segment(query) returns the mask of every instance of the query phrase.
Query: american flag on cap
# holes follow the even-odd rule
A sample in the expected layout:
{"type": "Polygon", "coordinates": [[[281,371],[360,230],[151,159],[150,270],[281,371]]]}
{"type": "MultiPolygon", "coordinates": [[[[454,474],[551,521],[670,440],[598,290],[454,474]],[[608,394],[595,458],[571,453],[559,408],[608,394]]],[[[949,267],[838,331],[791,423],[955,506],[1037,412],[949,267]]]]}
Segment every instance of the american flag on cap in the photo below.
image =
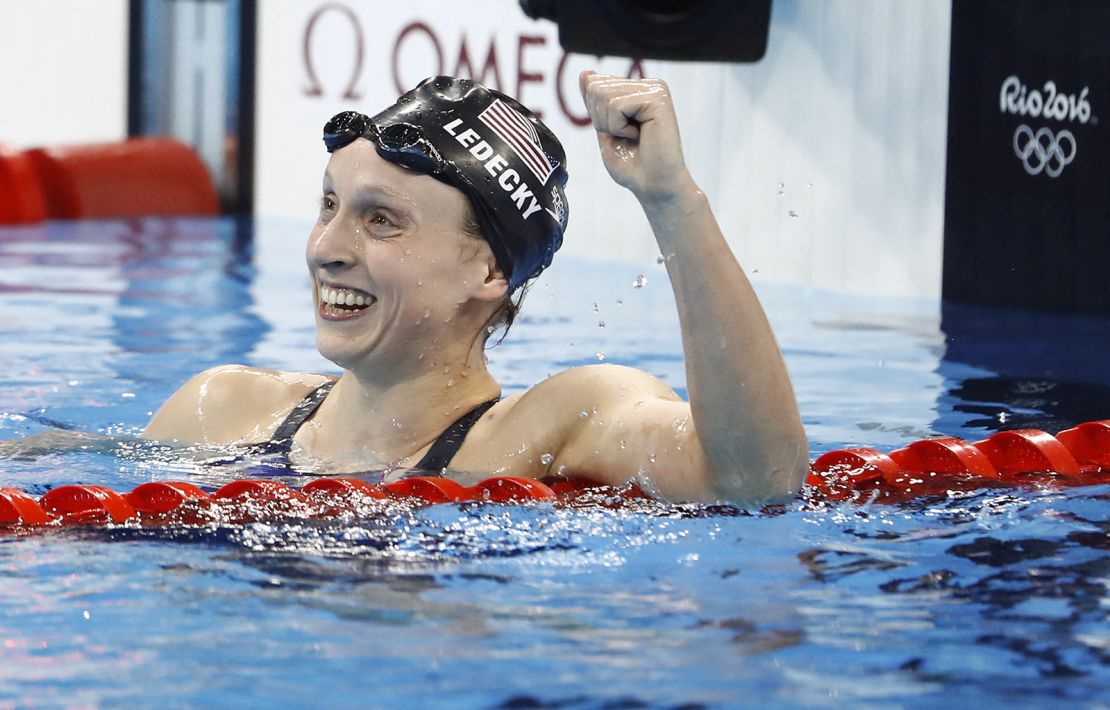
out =
{"type": "Polygon", "coordinates": [[[534,175],[545,185],[554,170],[542,148],[537,134],[532,124],[516,110],[505,104],[500,99],[496,100],[479,115],[479,119],[499,137],[508,144],[534,175]]]}

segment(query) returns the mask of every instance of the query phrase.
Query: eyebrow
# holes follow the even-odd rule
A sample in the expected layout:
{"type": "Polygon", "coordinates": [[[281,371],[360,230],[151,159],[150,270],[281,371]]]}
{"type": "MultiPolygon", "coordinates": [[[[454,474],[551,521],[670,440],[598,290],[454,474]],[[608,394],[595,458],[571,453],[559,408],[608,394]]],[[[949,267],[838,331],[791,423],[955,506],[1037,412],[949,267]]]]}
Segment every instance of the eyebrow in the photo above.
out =
{"type": "MultiPolygon", "coordinates": [[[[355,200],[365,199],[378,200],[384,198],[389,201],[389,206],[397,208],[411,208],[414,204],[412,198],[400,191],[388,185],[380,184],[370,184],[362,183],[355,186],[352,191],[355,200]],[[403,203],[398,206],[398,202],[403,203]]],[[[334,183],[329,173],[325,172],[324,177],[324,192],[334,192],[334,183]]]]}

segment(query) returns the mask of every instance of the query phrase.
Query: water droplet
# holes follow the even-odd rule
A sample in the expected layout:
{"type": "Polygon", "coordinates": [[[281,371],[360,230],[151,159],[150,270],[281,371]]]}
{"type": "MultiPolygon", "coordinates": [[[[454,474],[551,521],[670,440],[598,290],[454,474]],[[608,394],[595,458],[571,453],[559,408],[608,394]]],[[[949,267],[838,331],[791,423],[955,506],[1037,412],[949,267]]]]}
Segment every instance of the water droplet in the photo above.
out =
{"type": "Polygon", "coordinates": [[[635,288],[639,289],[644,287],[647,282],[647,278],[642,273],[633,281],[632,286],[635,288]]]}
{"type": "Polygon", "coordinates": [[[780,182],[779,184],[778,182],[777,196],[781,197],[784,196],[785,192],[784,187],[784,183],[780,182]]]}
{"type": "Polygon", "coordinates": [[[665,260],[664,256],[661,254],[657,256],[656,263],[658,264],[662,264],[666,261],[665,260]]]}
{"type": "Polygon", "coordinates": [[[793,210],[788,210],[788,215],[792,218],[797,218],[798,216],[797,212],[793,210]]]}
{"type": "Polygon", "coordinates": [[[596,354],[596,356],[599,361],[603,361],[606,357],[604,352],[598,351],[596,354]]]}
{"type": "Polygon", "coordinates": [[[607,327],[605,321],[599,321],[598,323],[598,327],[603,328],[607,327]]]}
{"type": "Polygon", "coordinates": [[[589,413],[584,410],[580,412],[579,416],[584,419],[589,417],[589,413]]]}
{"type": "Polygon", "coordinates": [[[623,299],[617,299],[616,301],[616,305],[618,306],[622,306],[623,304],[623,299]]]}
{"type": "Polygon", "coordinates": [[[619,443],[619,448],[624,449],[625,449],[627,445],[625,440],[620,440],[619,443]]]}
{"type": "Polygon", "coordinates": [[[564,475],[566,470],[566,466],[564,465],[560,465],[557,470],[556,473],[558,475],[564,475]]]}
{"type": "Polygon", "coordinates": [[[649,462],[651,463],[655,463],[656,461],[656,455],[653,453],[649,455],[649,462]]]}
{"type": "Polygon", "coordinates": [[[751,272],[753,275],[757,275],[759,272],[758,268],[754,268],[751,272]]]}
{"type": "Polygon", "coordinates": [[[399,420],[395,418],[391,420],[394,427],[399,429],[402,428],[402,424],[399,420]]]}
{"type": "Polygon", "coordinates": [[[540,456],[540,460],[542,464],[547,465],[551,464],[554,459],[553,455],[549,453],[545,453],[540,456]]]}

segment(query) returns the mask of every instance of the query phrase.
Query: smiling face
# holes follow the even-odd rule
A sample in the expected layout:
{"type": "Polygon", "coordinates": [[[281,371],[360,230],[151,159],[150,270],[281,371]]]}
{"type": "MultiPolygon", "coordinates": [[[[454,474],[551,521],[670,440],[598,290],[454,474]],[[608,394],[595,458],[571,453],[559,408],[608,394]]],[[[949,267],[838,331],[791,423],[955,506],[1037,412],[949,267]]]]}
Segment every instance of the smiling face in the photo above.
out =
{"type": "Polygon", "coordinates": [[[318,350],[329,360],[349,370],[371,363],[378,369],[418,368],[434,360],[441,363],[452,357],[466,357],[486,321],[506,295],[507,285],[486,242],[463,233],[468,206],[463,193],[426,175],[416,173],[381,159],[368,141],[359,139],[333,153],[324,177],[320,216],[310,235],[305,256],[315,287],[318,350]]]}

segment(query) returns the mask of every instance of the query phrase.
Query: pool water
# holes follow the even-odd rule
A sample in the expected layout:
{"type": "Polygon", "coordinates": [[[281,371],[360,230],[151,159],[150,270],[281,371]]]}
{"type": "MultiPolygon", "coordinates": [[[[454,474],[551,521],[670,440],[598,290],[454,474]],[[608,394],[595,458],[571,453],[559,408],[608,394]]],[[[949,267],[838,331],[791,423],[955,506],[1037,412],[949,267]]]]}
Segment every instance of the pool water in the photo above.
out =
{"type": "MultiPolygon", "coordinates": [[[[591,708],[785,706],[919,707],[1107,705],[1110,676],[1110,484],[1069,489],[990,489],[898,505],[788,505],[782,509],[749,512],[728,505],[637,504],[615,509],[469,504],[393,510],[356,519],[259,523],[236,527],[80,529],[0,533],[0,706],[218,706],[591,708]]],[[[155,408],[187,377],[205,367],[230,362],[289,369],[333,370],[314,352],[311,301],[302,257],[304,225],[224,220],[143,220],[130,222],[55,223],[0,231],[0,439],[15,439],[59,427],[117,435],[137,434],[155,408]]],[[[764,284],[753,274],[788,360],[814,457],[830,449],[862,444],[888,450],[936,433],[978,440],[997,430],[1032,426],[1054,432],[1085,420],[1110,418],[1110,320],[943,307],[934,302],[873,300],[764,284]]],[[[541,278],[507,342],[490,352],[491,367],[510,393],[569,366],[602,361],[640,366],[685,393],[677,320],[662,265],[599,263],[566,258],[541,278]]],[[[0,460],[0,482],[40,495],[56,485],[88,482],[126,491],[149,479],[219,483],[220,466],[137,448],[119,455],[82,451],[0,460]]]]}

